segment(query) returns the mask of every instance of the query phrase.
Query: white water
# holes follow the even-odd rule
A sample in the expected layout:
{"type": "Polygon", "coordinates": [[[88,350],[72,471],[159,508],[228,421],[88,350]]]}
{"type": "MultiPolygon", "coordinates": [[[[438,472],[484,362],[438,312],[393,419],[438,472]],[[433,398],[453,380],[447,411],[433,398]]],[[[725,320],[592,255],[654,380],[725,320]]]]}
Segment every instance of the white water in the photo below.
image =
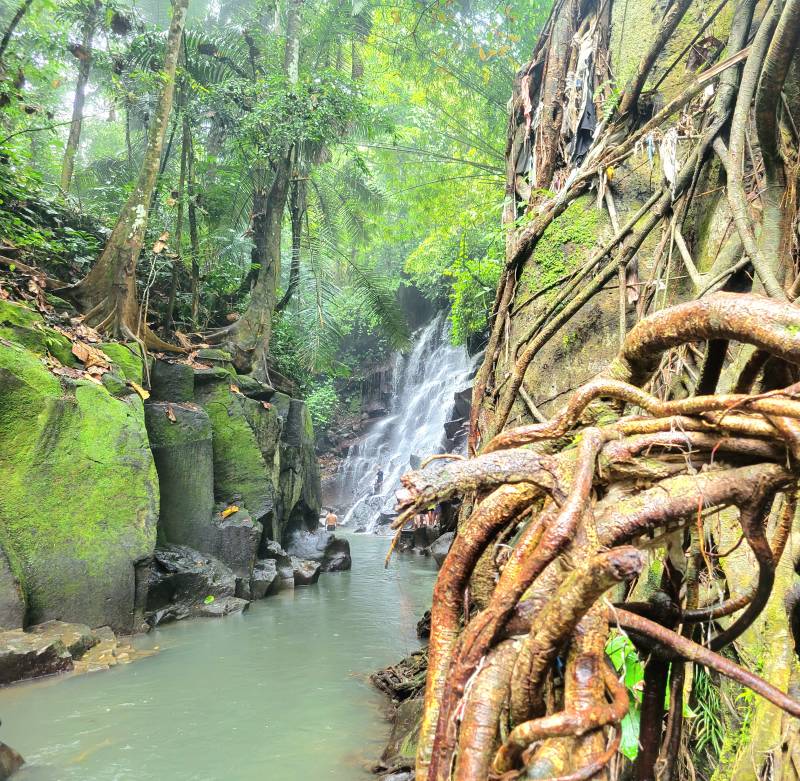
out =
{"type": "Polygon", "coordinates": [[[393,389],[388,415],[375,423],[361,440],[350,448],[339,473],[339,496],[347,497],[352,504],[343,521],[354,526],[364,525],[367,531],[374,531],[382,508],[389,513],[402,474],[410,469],[412,455],[420,459],[443,451],[444,427],[454,407],[454,394],[469,383],[474,363],[463,346],[455,347],[450,343],[450,326],[446,314],[440,313],[431,323],[419,332],[408,356],[397,353],[393,375],[393,389]],[[373,494],[378,467],[384,470],[382,489],[377,495],[373,494]]]}

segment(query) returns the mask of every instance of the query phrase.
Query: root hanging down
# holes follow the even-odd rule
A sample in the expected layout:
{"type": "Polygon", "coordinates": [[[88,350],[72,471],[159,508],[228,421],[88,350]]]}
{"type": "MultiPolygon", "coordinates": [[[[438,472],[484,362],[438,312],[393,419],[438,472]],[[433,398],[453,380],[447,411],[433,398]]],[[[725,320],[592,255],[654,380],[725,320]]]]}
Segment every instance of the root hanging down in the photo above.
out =
{"type": "MultiPolygon", "coordinates": [[[[776,568],[785,551],[795,516],[800,465],[795,457],[800,416],[800,386],[776,387],[769,357],[800,366],[800,308],[753,295],[718,294],[696,303],[663,310],[630,331],[610,369],[574,392],[562,411],[549,421],[502,432],[486,444],[483,454],[408,473],[398,494],[399,527],[412,515],[445,500],[468,496],[472,514],[463,518],[434,590],[427,682],[416,768],[418,781],[481,781],[500,778],[603,778],[619,746],[622,721],[631,703],[604,651],[613,634],[624,632],[641,653],[659,706],[647,717],[654,720],[641,734],[643,763],[652,762],[679,739],[684,721],[672,717],[665,731],[664,689],[670,668],[680,677],[685,663],[699,664],[748,688],[792,716],[800,719],[800,703],[722,652],[758,619],[773,594],[776,568]],[[643,389],[664,351],[686,344],[718,340],[754,345],[763,357],[731,381],[732,393],[721,392],[664,401],[643,389]],[[508,555],[495,568],[496,583],[483,611],[467,613],[463,596],[478,562],[500,534],[511,543],[508,555]],[[737,582],[728,585],[729,598],[704,604],[697,597],[702,561],[722,563],[738,548],[737,582]],[[654,558],[663,564],[665,586],[648,603],[618,601],[654,558]],[[715,519],[721,511],[741,528],[737,546],[719,538],[715,519]],[[752,561],[750,573],[740,571],[743,560],[752,561]],[[604,402],[601,419],[592,412],[604,402]]],[[[722,578],[720,567],[710,567],[702,576],[722,578]]]]}

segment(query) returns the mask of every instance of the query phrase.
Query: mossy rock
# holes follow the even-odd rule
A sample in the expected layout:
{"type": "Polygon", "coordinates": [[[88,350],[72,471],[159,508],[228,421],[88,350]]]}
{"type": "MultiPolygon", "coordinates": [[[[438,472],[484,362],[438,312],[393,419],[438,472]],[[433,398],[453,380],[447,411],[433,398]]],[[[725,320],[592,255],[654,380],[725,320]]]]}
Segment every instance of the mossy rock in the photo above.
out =
{"type": "Polygon", "coordinates": [[[18,344],[39,356],[53,355],[60,363],[69,366],[77,366],[77,361],[73,355],[71,341],[57,331],[46,326],[40,314],[26,306],[6,301],[0,300],[0,339],[18,344]]]}
{"type": "Polygon", "coordinates": [[[226,364],[232,366],[232,359],[231,354],[223,350],[215,348],[202,348],[197,351],[197,360],[205,363],[226,364]]]}
{"type": "Polygon", "coordinates": [[[291,535],[298,529],[313,530],[317,528],[322,499],[319,467],[315,451],[313,426],[308,408],[301,400],[291,399],[281,435],[279,497],[280,534],[277,538],[286,543],[291,535]]]}
{"type": "Polygon", "coordinates": [[[208,414],[196,404],[184,403],[155,402],[146,404],[145,413],[147,428],[158,474],[160,491],[159,542],[187,545],[207,554],[213,554],[214,530],[211,523],[214,510],[212,429],[208,414]]]}
{"type": "Polygon", "coordinates": [[[171,362],[163,360],[155,360],[151,375],[151,398],[155,401],[190,402],[194,401],[194,371],[191,365],[183,363],[171,362]]]}
{"type": "MultiPolygon", "coordinates": [[[[261,401],[254,404],[250,403],[244,405],[245,416],[254,434],[267,470],[267,477],[270,484],[274,503],[279,491],[281,468],[281,436],[283,425],[283,421],[276,408],[269,402],[266,407],[261,401]]],[[[281,526],[280,519],[274,511],[260,519],[267,532],[268,536],[273,539],[281,539],[281,526]]]]}
{"type": "Polygon", "coordinates": [[[205,410],[210,418],[213,432],[214,492],[217,501],[228,502],[240,499],[257,522],[267,518],[274,508],[274,492],[271,479],[272,467],[265,462],[259,442],[248,420],[263,407],[260,401],[253,400],[231,390],[231,384],[235,385],[235,376],[230,382],[226,379],[203,383],[195,388],[196,400],[205,410]]]}
{"type": "Polygon", "coordinates": [[[63,387],[34,354],[19,347],[0,345],[0,482],[0,526],[9,556],[18,562],[20,580],[28,605],[28,618],[31,624],[56,619],[98,626],[106,624],[123,633],[135,629],[136,564],[153,553],[158,509],[158,482],[144,424],[143,406],[138,396],[117,400],[103,386],[83,380],[63,387]]]}
{"type": "Polygon", "coordinates": [[[122,375],[125,380],[132,381],[140,385],[144,384],[144,359],[139,345],[135,343],[106,342],[98,346],[107,355],[118,369],[117,373],[122,375]]]}

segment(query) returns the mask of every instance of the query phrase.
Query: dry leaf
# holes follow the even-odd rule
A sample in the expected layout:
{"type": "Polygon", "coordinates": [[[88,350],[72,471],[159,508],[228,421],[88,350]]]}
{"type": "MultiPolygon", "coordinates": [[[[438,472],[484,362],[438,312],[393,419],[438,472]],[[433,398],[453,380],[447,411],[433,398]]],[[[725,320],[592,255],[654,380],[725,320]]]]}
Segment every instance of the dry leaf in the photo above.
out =
{"type": "Polygon", "coordinates": [[[155,254],[160,254],[165,248],[167,244],[169,237],[169,232],[165,230],[154,244],[151,251],[155,254]]]}
{"type": "Polygon", "coordinates": [[[239,507],[235,505],[231,505],[221,512],[221,517],[226,518],[231,515],[239,511],[239,507]]]}
{"type": "Polygon", "coordinates": [[[133,381],[129,380],[127,384],[131,386],[134,390],[141,398],[142,400],[146,400],[150,397],[150,393],[145,389],[141,386],[133,381]]]}
{"type": "Polygon", "coordinates": [[[171,422],[177,422],[177,419],[173,409],[172,404],[168,404],[166,411],[166,415],[171,422]]]}
{"type": "Polygon", "coordinates": [[[263,408],[268,410],[272,408],[272,404],[266,401],[262,401],[262,404],[263,408]]]}
{"type": "Polygon", "coordinates": [[[231,391],[232,392],[236,394],[241,394],[239,387],[232,383],[229,387],[231,391]]]}
{"type": "Polygon", "coordinates": [[[79,341],[75,341],[72,345],[72,352],[74,356],[86,366],[87,369],[93,366],[101,366],[107,369],[110,368],[110,360],[108,356],[100,350],[96,348],[79,341]]]}
{"type": "Polygon", "coordinates": [[[175,331],[175,337],[178,341],[181,346],[187,349],[192,349],[192,344],[189,338],[183,333],[179,331],[175,331]]]}

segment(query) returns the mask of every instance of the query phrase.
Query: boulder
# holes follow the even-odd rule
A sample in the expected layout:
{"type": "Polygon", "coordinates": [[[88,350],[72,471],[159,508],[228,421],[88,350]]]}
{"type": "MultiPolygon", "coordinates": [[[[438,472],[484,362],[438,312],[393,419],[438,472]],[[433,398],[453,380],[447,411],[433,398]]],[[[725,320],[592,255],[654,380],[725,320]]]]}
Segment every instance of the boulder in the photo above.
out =
{"type": "MultiPolygon", "coordinates": [[[[135,382],[140,386],[144,384],[144,361],[142,355],[141,347],[135,343],[106,342],[99,345],[100,349],[111,359],[114,373],[124,380],[135,382]]],[[[134,392],[131,387],[127,392],[134,392]]]]}
{"type": "Polygon", "coordinates": [[[207,549],[208,553],[218,559],[231,569],[236,578],[237,586],[236,595],[246,599],[250,599],[250,582],[257,553],[262,535],[262,525],[253,520],[248,512],[243,508],[223,517],[222,513],[216,514],[213,520],[214,537],[207,549]]]}
{"type": "Polygon", "coordinates": [[[20,630],[0,631],[0,686],[20,680],[48,675],[73,669],[73,661],[67,648],[60,639],[34,633],[27,633],[20,630]]]}
{"type": "Polygon", "coordinates": [[[194,401],[194,371],[191,365],[183,363],[175,363],[163,360],[155,360],[151,374],[151,381],[150,392],[152,401],[189,402],[194,401]]]}
{"type": "Polygon", "coordinates": [[[314,585],[318,580],[321,572],[321,565],[317,562],[292,556],[291,558],[293,571],[294,584],[297,586],[314,585]]]}
{"type": "Polygon", "coordinates": [[[163,542],[186,545],[213,555],[213,543],[216,535],[212,520],[214,509],[214,473],[211,420],[203,409],[192,403],[155,402],[145,405],[146,423],[159,480],[160,494],[159,535],[163,542]]]}
{"type": "Polygon", "coordinates": [[[430,547],[430,552],[439,567],[442,565],[452,544],[455,534],[454,532],[447,532],[439,537],[430,547]]]}
{"type": "Polygon", "coordinates": [[[423,550],[428,549],[431,544],[440,536],[439,527],[436,525],[431,526],[423,525],[414,530],[414,547],[419,550],[423,550]]]}
{"type": "Polygon", "coordinates": [[[150,572],[147,602],[147,621],[153,626],[173,620],[180,620],[187,617],[200,614],[201,606],[205,606],[205,602],[234,596],[237,581],[232,571],[221,562],[186,546],[168,544],[155,550],[150,572]]]}
{"type": "Polygon", "coordinates": [[[259,559],[254,566],[250,586],[251,599],[255,600],[263,598],[278,590],[280,584],[278,575],[277,562],[273,559],[259,559]]]}
{"type": "Polygon", "coordinates": [[[285,541],[297,529],[313,530],[317,528],[322,502],[320,473],[316,454],[313,426],[309,412],[303,401],[291,399],[286,412],[281,433],[279,493],[279,533],[273,534],[273,538],[285,541]]]}
{"type": "Polygon", "coordinates": [[[30,633],[51,641],[60,640],[74,659],[79,658],[100,641],[100,637],[87,626],[82,624],[76,624],[52,620],[28,628],[30,633]]]}
{"type": "Polygon", "coordinates": [[[208,602],[204,602],[197,607],[194,614],[201,617],[222,617],[236,613],[241,613],[249,607],[249,600],[230,596],[221,598],[208,602]]]}
{"type": "Polygon", "coordinates": [[[275,561],[277,573],[277,586],[276,590],[293,589],[295,584],[294,572],[294,568],[292,559],[280,545],[280,544],[272,540],[264,539],[260,547],[259,556],[264,559],[275,561]]]}
{"type": "Polygon", "coordinates": [[[151,555],[155,542],[159,500],[158,479],[146,432],[142,402],[135,393],[118,400],[96,382],[55,377],[33,352],[5,341],[0,346],[0,541],[24,595],[31,624],[56,619],[95,626],[106,624],[126,633],[137,627],[137,563],[151,555]]]}
{"type": "Polygon", "coordinates": [[[287,551],[289,555],[314,561],[321,563],[321,572],[343,571],[351,568],[350,542],[343,538],[322,530],[311,531],[298,530],[293,533],[287,546],[287,551]]]}
{"type": "Polygon", "coordinates": [[[381,510],[384,504],[384,498],[380,496],[363,497],[357,501],[349,512],[347,519],[348,526],[356,530],[366,530],[370,528],[381,515],[381,510]]]}
{"type": "Polygon", "coordinates": [[[11,777],[24,763],[23,757],[12,748],[1,742],[0,743],[0,781],[5,781],[11,777]]]}
{"type": "Polygon", "coordinates": [[[424,700],[420,697],[405,700],[399,703],[394,715],[390,739],[382,758],[384,763],[389,767],[406,767],[413,766],[416,752],[424,700]]]}
{"type": "Polygon", "coordinates": [[[262,453],[262,448],[249,421],[261,411],[265,411],[262,402],[246,397],[238,391],[236,374],[222,372],[224,376],[198,382],[196,375],[195,394],[196,400],[207,412],[212,426],[214,493],[218,501],[228,504],[237,499],[247,508],[253,519],[271,526],[275,505],[275,487],[273,483],[273,464],[267,464],[262,453]]]}
{"type": "Polygon", "coordinates": [[[0,628],[8,629],[24,628],[26,609],[25,597],[19,578],[2,546],[0,546],[0,628]]]}
{"type": "Polygon", "coordinates": [[[14,343],[40,357],[51,355],[66,366],[76,366],[77,362],[71,351],[72,346],[69,340],[59,332],[46,326],[43,319],[39,313],[24,305],[0,299],[0,339],[14,343]]]}
{"type": "MultiPolygon", "coordinates": [[[[281,467],[280,456],[280,442],[283,423],[283,419],[274,405],[263,400],[255,401],[251,400],[243,405],[243,412],[255,438],[267,471],[266,475],[270,488],[270,494],[273,498],[273,503],[277,503],[278,499],[281,467]]],[[[278,507],[274,506],[269,513],[259,519],[266,531],[268,538],[280,539],[282,526],[278,507]]],[[[237,376],[237,381],[242,381],[242,377],[237,376]]]]}

